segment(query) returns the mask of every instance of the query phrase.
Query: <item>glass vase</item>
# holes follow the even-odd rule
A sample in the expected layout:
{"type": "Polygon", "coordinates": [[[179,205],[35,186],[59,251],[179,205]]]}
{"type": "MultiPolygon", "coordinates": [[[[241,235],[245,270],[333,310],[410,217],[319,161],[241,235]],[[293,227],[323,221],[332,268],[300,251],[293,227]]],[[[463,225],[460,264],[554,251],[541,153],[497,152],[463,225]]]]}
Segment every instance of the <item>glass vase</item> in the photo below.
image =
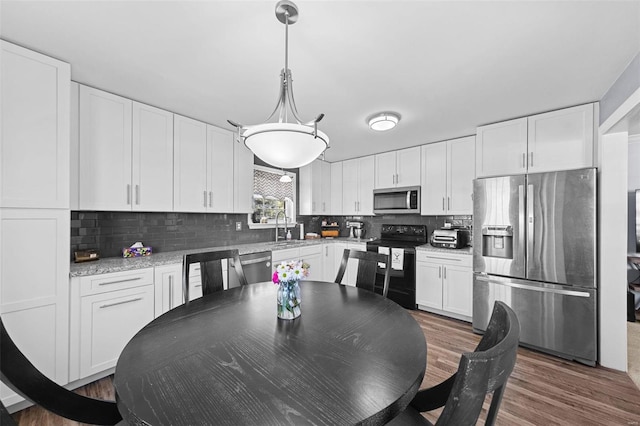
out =
{"type": "Polygon", "coordinates": [[[277,314],[278,318],[289,320],[297,318],[301,315],[300,304],[301,301],[300,296],[300,289],[298,281],[279,283],[277,294],[277,314]]]}

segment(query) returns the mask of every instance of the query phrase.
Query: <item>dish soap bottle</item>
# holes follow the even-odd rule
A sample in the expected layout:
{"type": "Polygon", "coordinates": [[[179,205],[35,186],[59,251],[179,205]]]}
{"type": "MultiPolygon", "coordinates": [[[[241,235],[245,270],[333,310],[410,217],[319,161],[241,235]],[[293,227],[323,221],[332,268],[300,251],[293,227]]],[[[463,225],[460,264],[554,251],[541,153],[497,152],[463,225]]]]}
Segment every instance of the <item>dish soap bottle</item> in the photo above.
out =
{"type": "Polygon", "coordinates": [[[286,236],[286,240],[291,240],[292,238],[291,232],[292,231],[288,230],[286,236]]]}

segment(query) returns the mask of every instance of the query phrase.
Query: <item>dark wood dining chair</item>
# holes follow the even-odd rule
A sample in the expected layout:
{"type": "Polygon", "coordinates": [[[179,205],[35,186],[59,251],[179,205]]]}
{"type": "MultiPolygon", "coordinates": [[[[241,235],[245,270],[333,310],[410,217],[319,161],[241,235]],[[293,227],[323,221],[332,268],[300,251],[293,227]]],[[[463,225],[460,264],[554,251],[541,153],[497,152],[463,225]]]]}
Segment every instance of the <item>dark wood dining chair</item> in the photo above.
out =
{"type": "Polygon", "coordinates": [[[354,259],[358,260],[358,265],[356,281],[356,287],[374,291],[375,287],[376,276],[378,271],[378,263],[385,264],[384,273],[384,277],[382,294],[386,299],[388,292],[390,277],[390,256],[386,254],[366,251],[361,251],[346,249],[345,248],[335,281],[335,283],[341,284],[346,271],[349,259],[354,259]]]}
{"type": "MultiPolygon", "coordinates": [[[[12,340],[0,318],[1,337],[0,344],[0,368],[2,382],[26,399],[62,417],[83,423],[101,425],[125,425],[114,401],[100,400],[80,395],[59,385],[45,376],[29,361],[12,340]]],[[[2,416],[2,425],[12,423],[6,417],[8,413],[5,407],[2,416]]]]}
{"type": "Polygon", "coordinates": [[[410,425],[431,425],[431,423],[419,413],[433,410],[445,406],[435,425],[475,425],[479,419],[485,398],[488,394],[493,393],[484,425],[494,425],[507,381],[515,365],[520,332],[519,321],[514,311],[502,302],[496,301],[489,324],[485,333],[474,352],[462,354],[458,369],[450,378],[433,387],[419,391],[406,409],[388,424],[393,426],[410,425]]]}
{"type": "MultiPolygon", "coordinates": [[[[219,291],[223,290],[223,278],[222,259],[233,260],[233,266],[239,282],[241,286],[248,284],[240,261],[238,249],[232,249],[190,254],[184,255],[182,272],[183,276],[183,296],[186,304],[189,302],[189,271],[192,264],[200,263],[200,271],[203,296],[219,291]]],[[[231,262],[228,266],[231,267],[231,262]]]]}

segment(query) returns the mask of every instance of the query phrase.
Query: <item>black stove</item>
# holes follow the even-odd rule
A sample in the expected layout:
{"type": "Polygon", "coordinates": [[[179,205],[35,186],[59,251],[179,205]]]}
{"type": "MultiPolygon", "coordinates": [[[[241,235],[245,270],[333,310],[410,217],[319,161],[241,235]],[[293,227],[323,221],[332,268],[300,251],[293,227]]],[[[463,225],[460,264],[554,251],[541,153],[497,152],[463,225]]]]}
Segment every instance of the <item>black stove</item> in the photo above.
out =
{"type": "MultiPolygon", "coordinates": [[[[428,240],[426,225],[387,225],[382,225],[381,238],[373,240],[367,243],[367,251],[388,253],[391,258],[391,274],[388,294],[388,298],[408,309],[415,309],[415,247],[426,244],[428,240]]],[[[380,267],[376,279],[376,289],[382,290],[384,278],[384,272],[380,267]]]]}

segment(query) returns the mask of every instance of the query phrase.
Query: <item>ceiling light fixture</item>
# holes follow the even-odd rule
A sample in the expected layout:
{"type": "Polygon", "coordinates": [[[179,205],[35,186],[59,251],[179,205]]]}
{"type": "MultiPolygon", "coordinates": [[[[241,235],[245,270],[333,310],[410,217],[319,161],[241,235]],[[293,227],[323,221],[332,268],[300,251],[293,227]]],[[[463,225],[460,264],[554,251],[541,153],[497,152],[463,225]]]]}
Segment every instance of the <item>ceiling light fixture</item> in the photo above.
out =
{"type": "Polygon", "coordinates": [[[273,166],[281,168],[297,168],[310,163],[321,155],[329,146],[329,139],[326,134],[318,130],[317,125],[325,115],[320,113],[313,121],[305,123],[300,120],[293,96],[291,72],[288,67],[288,27],[296,22],[298,17],[298,8],[292,1],[282,0],[277,3],[275,11],[277,19],[285,25],[285,60],[284,67],[281,72],[280,96],[275,109],[263,124],[251,125],[244,125],[228,120],[230,124],[237,128],[239,138],[243,139],[246,146],[257,156],[264,161],[273,166]],[[277,115],[277,122],[268,122],[277,115]],[[296,122],[289,122],[290,118],[296,122]]]}
{"type": "Polygon", "coordinates": [[[368,119],[369,126],[372,130],[379,131],[384,131],[389,130],[395,127],[399,121],[400,117],[397,113],[389,112],[383,112],[385,113],[380,113],[373,116],[368,119]]]}

